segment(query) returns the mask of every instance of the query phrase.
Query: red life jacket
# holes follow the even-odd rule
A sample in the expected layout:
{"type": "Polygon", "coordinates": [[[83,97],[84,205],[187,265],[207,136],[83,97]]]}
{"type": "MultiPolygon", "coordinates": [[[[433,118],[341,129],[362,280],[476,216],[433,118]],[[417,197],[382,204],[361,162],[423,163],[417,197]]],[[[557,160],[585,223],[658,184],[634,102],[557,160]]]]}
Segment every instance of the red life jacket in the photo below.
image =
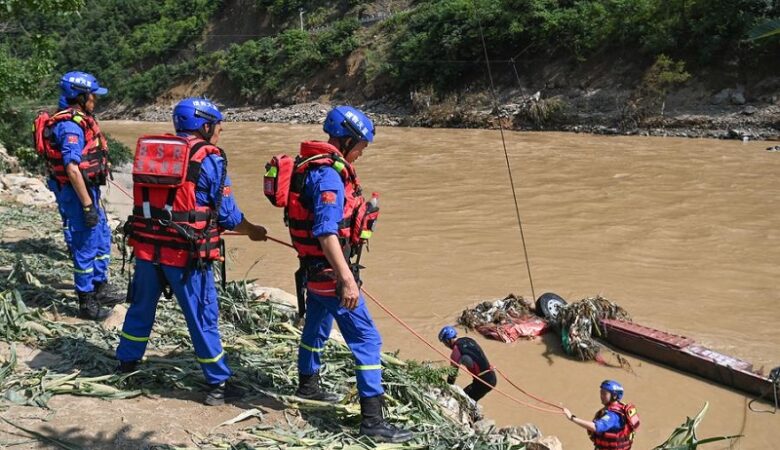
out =
{"type": "Polygon", "coordinates": [[[98,185],[105,185],[109,170],[107,140],[101,131],[97,121],[91,114],[86,114],[75,109],[70,108],[57,112],[51,117],[47,111],[41,111],[35,119],[33,129],[33,139],[36,150],[46,161],[50,174],[61,184],[69,183],[63,160],[62,153],[54,141],[52,130],[57,123],[64,121],[72,121],[82,128],[84,135],[85,145],[82,151],[79,167],[85,182],[98,185]]]}
{"type": "Polygon", "coordinates": [[[463,337],[456,340],[451,357],[451,359],[460,362],[462,356],[469,356],[473,362],[472,366],[467,368],[473,375],[481,376],[493,370],[493,366],[489,362],[483,351],[476,341],[468,337],[463,337]]]}
{"type": "MultiPolygon", "coordinates": [[[[135,255],[138,259],[177,267],[188,267],[193,263],[220,259],[220,230],[216,223],[216,216],[222,196],[218,198],[215,207],[196,205],[196,190],[203,159],[210,155],[225,156],[221,149],[195,137],[182,137],[171,135],[144,136],[138,139],[132,172],[134,184],[134,203],[133,212],[125,225],[129,245],[133,246],[135,255]]],[[[220,191],[224,190],[226,161],[220,183],[220,191]]]]}
{"type": "Polygon", "coordinates": [[[308,141],[302,143],[290,177],[289,192],[285,208],[285,221],[289,228],[291,239],[303,266],[313,267],[308,272],[306,288],[311,292],[331,296],[335,295],[336,283],[319,241],[312,233],[314,222],[314,214],[310,204],[302,196],[307,175],[310,170],[323,166],[332,167],[340,175],[344,185],[344,205],[342,219],[339,223],[338,238],[347,262],[352,255],[352,250],[360,245],[361,241],[370,238],[375,220],[378,216],[378,210],[365,201],[356,173],[350,163],[346,161],[337,148],[325,142],[308,141]]]}
{"type": "Polygon", "coordinates": [[[604,415],[606,411],[610,411],[620,415],[623,420],[623,428],[616,432],[594,433],[589,432],[589,436],[598,450],[630,450],[633,443],[635,430],[639,428],[640,422],[636,407],[632,404],[627,404],[620,402],[611,402],[608,406],[597,411],[594,420],[598,419],[604,415]]]}

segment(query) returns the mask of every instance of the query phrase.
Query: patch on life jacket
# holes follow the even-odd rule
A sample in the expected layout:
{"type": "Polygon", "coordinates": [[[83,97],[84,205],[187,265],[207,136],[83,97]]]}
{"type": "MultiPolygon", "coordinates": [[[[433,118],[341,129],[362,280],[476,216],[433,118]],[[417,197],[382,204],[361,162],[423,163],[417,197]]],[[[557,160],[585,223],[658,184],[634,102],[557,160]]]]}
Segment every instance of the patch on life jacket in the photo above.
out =
{"type": "Polygon", "coordinates": [[[225,186],[223,190],[223,197],[229,197],[231,194],[232,193],[231,186],[225,186]]]}
{"type": "Polygon", "coordinates": [[[624,406],[623,410],[626,417],[627,423],[630,428],[633,431],[638,429],[640,425],[640,419],[637,412],[635,405],[629,403],[624,406]]]}
{"type": "Polygon", "coordinates": [[[186,138],[170,135],[159,135],[157,136],[143,136],[138,138],[132,172],[134,184],[140,187],[169,188],[181,186],[186,180],[189,159],[188,142],[186,138]]]}
{"type": "Polygon", "coordinates": [[[330,191],[326,191],[321,193],[321,202],[324,204],[335,204],[336,202],[336,194],[330,191]]]}
{"type": "Polygon", "coordinates": [[[77,135],[67,135],[67,142],[70,144],[78,144],[79,140],[77,135]]]}

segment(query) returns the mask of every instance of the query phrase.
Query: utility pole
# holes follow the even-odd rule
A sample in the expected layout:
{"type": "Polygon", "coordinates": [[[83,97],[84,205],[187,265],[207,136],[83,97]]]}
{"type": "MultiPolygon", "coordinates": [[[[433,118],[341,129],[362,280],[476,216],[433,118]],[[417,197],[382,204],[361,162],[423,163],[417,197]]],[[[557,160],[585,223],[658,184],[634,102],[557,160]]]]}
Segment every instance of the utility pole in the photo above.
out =
{"type": "Polygon", "coordinates": [[[303,8],[299,8],[300,27],[301,31],[304,31],[304,27],[303,20],[304,10],[303,8]]]}

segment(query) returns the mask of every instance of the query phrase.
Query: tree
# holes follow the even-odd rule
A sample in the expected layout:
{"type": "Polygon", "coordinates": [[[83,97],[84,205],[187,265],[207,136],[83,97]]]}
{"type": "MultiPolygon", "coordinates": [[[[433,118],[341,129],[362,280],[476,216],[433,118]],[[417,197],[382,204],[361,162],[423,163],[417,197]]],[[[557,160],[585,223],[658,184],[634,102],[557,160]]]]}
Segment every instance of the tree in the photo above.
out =
{"type": "Polygon", "coordinates": [[[675,61],[663,54],[657,57],[655,62],[645,74],[640,90],[644,91],[643,97],[652,103],[656,104],[660,101],[661,105],[660,115],[664,116],[666,98],[670,89],[675,86],[681,84],[690,79],[691,75],[685,71],[685,65],[684,61],[675,61]]]}

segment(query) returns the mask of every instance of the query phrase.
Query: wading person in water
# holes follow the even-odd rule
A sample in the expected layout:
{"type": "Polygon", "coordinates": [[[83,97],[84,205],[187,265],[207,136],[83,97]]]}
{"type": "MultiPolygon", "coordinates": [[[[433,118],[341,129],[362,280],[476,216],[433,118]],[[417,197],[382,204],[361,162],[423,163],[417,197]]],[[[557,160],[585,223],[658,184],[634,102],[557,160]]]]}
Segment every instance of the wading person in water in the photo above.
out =
{"type": "Polygon", "coordinates": [[[450,358],[453,362],[453,371],[446,381],[450,384],[454,384],[457,377],[458,372],[456,363],[465,367],[474,375],[489,385],[487,385],[475,379],[473,382],[464,389],[465,393],[476,402],[482,398],[496,386],[497,380],[494,370],[478,343],[471,338],[465,337],[458,339],[456,330],[450,326],[445,326],[440,332],[438,336],[439,341],[452,350],[450,358]]]}
{"type": "Polygon", "coordinates": [[[635,430],[639,427],[639,419],[636,409],[633,405],[620,402],[624,392],[623,388],[618,382],[611,380],[605,380],[600,386],[600,399],[603,407],[597,411],[593,420],[585,420],[573,415],[569,409],[563,407],[563,412],[570,421],[587,430],[589,437],[593,442],[596,450],[630,450],[633,443],[635,430]]]}

